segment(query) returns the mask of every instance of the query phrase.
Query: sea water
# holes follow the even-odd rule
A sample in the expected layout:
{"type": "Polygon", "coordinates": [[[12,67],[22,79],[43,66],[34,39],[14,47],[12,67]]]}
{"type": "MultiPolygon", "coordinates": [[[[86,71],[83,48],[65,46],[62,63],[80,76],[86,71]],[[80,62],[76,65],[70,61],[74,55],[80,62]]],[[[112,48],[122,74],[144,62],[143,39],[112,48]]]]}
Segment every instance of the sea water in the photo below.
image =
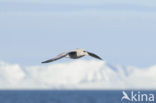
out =
{"type": "MultiPolygon", "coordinates": [[[[0,93],[0,103],[134,103],[135,101],[132,102],[127,100],[121,101],[121,99],[123,96],[123,90],[87,90],[1,90],[0,93]]],[[[152,93],[155,95],[156,95],[156,91],[141,91],[141,93],[148,94],[148,93],[152,93]]],[[[128,90],[129,91],[124,90],[124,91],[129,93],[132,91],[128,90]]],[[[148,102],[146,103],[154,103],[156,103],[156,101],[154,102],[148,102]]],[[[136,102],[139,103],[145,103],[146,101],[142,102],[136,102]]],[[[137,91],[136,93],[138,93],[137,91]]],[[[140,91],[139,92],[140,94],[140,91]]]]}

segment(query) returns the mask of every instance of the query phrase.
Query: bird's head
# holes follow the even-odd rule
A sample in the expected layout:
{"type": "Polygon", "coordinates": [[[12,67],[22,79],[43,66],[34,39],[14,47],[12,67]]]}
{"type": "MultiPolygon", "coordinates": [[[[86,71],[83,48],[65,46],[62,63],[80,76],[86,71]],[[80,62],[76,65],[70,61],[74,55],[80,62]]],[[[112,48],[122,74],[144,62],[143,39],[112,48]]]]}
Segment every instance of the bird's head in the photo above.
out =
{"type": "Polygon", "coordinates": [[[78,54],[81,55],[88,55],[88,52],[86,50],[82,49],[77,49],[78,54]]]}
{"type": "Polygon", "coordinates": [[[86,55],[88,55],[88,52],[85,50],[83,50],[83,54],[86,55]]]}

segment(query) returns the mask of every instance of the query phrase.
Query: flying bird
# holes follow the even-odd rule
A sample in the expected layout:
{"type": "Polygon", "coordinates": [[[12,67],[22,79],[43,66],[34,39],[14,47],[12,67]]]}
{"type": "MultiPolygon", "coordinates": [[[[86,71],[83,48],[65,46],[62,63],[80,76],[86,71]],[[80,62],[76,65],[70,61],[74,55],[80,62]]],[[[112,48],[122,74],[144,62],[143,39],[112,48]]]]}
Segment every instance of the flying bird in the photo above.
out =
{"type": "Polygon", "coordinates": [[[102,60],[102,58],[101,58],[95,54],[87,51],[83,49],[75,49],[77,50],[68,51],[70,52],[63,53],[59,55],[54,58],[41,62],[43,63],[47,63],[55,61],[64,57],[71,58],[72,59],[76,59],[80,58],[84,56],[91,56],[97,59],[102,60]]]}
{"type": "Polygon", "coordinates": [[[130,101],[130,99],[128,95],[125,91],[121,92],[123,93],[123,97],[122,97],[121,101],[124,99],[126,99],[130,101]]]}

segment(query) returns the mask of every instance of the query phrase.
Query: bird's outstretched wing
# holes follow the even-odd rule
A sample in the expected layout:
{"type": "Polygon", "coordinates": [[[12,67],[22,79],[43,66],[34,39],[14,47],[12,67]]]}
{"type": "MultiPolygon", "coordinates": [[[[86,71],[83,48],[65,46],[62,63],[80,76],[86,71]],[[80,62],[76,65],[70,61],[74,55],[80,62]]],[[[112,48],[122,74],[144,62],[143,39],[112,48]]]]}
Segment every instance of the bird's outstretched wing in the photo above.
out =
{"type": "Polygon", "coordinates": [[[101,58],[95,54],[90,52],[86,52],[90,55],[88,56],[91,56],[98,59],[102,60],[102,58],[101,58]]]}
{"type": "Polygon", "coordinates": [[[123,93],[123,97],[122,97],[121,101],[124,99],[126,99],[130,101],[130,99],[128,95],[125,91],[121,92],[123,93]]]}
{"type": "Polygon", "coordinates": [[[124,96],[127,96],[127,93],[124,91],[122,92],[124,96]]]}
{"type": "Polygon", "coordinates": [[[56,60],[60,59],[68,55],[68,53],[63,53],[59,55],[54,58],[47,60],[41,63],[47,63],[52,62],[56,60]]]}

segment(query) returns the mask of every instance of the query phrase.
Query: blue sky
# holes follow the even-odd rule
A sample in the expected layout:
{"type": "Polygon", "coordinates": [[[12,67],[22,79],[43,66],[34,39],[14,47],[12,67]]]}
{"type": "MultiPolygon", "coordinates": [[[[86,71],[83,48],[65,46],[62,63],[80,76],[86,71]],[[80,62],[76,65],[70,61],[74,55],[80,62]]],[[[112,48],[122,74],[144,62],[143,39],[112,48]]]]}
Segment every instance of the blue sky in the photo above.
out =
{"type": "Polygon", "coordinates": [[[147,67],[155,64],[156,58],[156,28],[156,1],[152,0],[146,1],[147,0],[139,1],[134,0],[130,1],[121,0],[117,1],[113,0],[109,1],[105,0],[104,1],[98,0],[97,1],[93,0],[91,1],[87,0],[83,1],[75,2],[69,0],[63,1],[52,1],[48,0],[44,1],[22,1],[0,0],[0,45],[1,49],[0,54],[0,61],[4,61],[10,63],[16,63],[22,65],[35,65],[40,64],[41,61],[48,59],[55,56],[63,51],[66,51],[77,48],[84,48],[88,50],[96,53],[102,57],[110,63],[124,65],[131,65],[141,67],[147,67]]]}

